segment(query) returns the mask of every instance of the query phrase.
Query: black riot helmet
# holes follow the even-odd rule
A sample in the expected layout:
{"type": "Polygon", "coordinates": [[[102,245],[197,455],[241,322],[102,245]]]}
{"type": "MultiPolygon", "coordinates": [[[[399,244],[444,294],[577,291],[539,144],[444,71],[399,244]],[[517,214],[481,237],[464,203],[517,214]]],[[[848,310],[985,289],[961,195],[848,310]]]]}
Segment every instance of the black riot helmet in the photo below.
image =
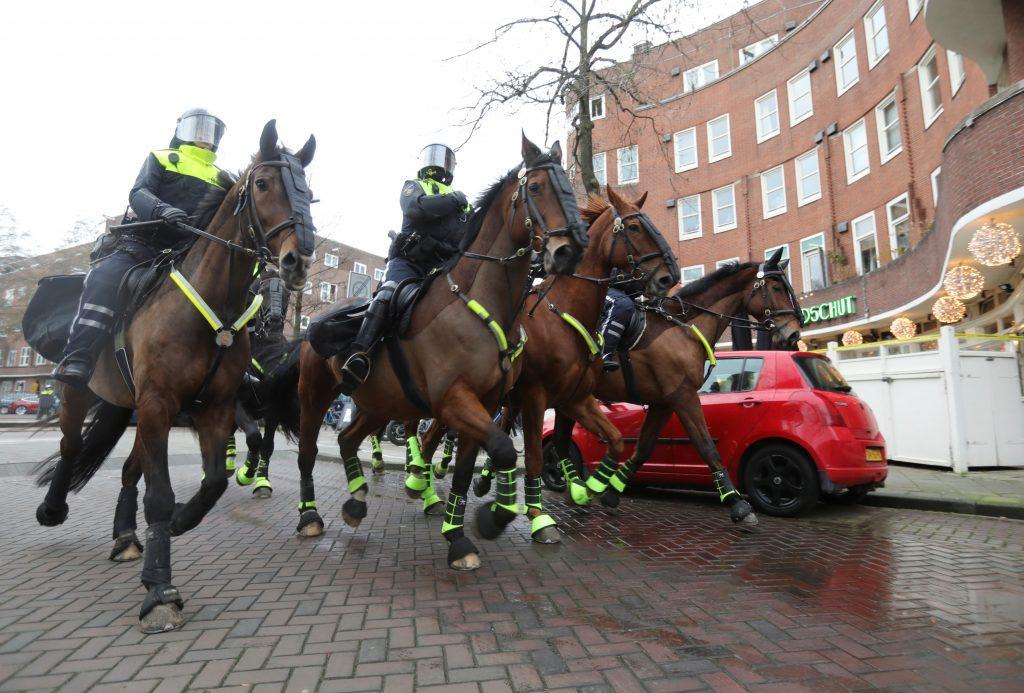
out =
{"type": "Polygon", "coordinates": [[[171,146],[175,147],[183,143],[188,144],[207,145],[212,151],[216,151],[225,129],[224,122],[203,108],[193,108],[186,111],[178,118],[174,137],[172,139],[171,146]]]}
{"type": "Polygon", "coordinates": [[[439,181],[447,185],[452,184],[456,160],[454,151],[448,145],[433,143],[424,147],[421,152],[421,167],[418,173],[419,177],[424,179],[428,178],[439,181]]]}

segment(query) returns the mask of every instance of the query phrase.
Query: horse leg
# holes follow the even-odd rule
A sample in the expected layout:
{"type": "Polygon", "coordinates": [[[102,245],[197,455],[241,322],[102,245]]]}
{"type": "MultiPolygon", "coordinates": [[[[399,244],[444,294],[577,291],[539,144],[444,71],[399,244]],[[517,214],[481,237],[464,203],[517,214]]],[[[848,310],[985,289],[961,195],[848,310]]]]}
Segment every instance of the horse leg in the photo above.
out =
{"type": "Polygon", "coordinates": [[[566,499],[571,505],[585,506],[589,504],[590,496],[586,486],[581,479],[577,467],[570,454],[571,434],[575,423],[572,418],[556,411],[553,435],[555,449],[566,484],[566,499]]]}
{"type": "Polygon", "coordinates": [[[684,389],[681,394],[681,400],[674,405],[674,411],[686,430],[698,453],[712,472],[712,478],[720,497],[720,502],[729,504],[730,518],[744,529],[750,529],[758,524],[758,519],[751,506],[739,493],[734,486],[722,462],[706,424],[696,390],[692,389],[684,389]]]}
{"type": "Polygon", "coordinates": [[[423,512],[428,515],[439,515],[443,510],[443,503],[436,491],[436,479],[444,476],[443,472],[439,475],[436,466],[430,463],[436,450],[443,428],[436,420],[426,432],[420,443],[422,458],[428,465],[427,474],[428,485],[421,495],[423,502],[423,512]]]}
{"type": "Polygon", "coordinates": [[[131,453],[123,465],[122,474],[122,488],[119,494],[115,510],[113,526],[113,535],[114,545],[108,559],[115,562],[126,562],[136,560],[142,557],[143,547],[137,536],[137,506],[138,484],[142,475],[141,461],[131,453]]]}
{"type": "Polygon", "coordinates": [[[59,457],[43,501],[37,508],[36,515],[37,521],[44,526],[58,526],[66,520],[69,510],[66,500],[70,485],[75,460],[82,448],[82,430],[88,410],[91,397],[88,392],[71,386],[65,386],[62,393],[64,397],[59,420],[62,435],[59,457]]]}
{"type": "Polygon", "coordinates": [[[264,429],[258,450],[258,463],[256,468],[255,481],[253,488],[253,495],[258,498],[271,498],[273,490],[269,477],[269,463],[274,450],[274,439],[278,425],[276,419],[269,415],[265,420],[264,429]]]}
{"type": "Polygon", "coordinates": [[[173,536],[178,536],[197,527],[205,516],[214,506],[228,486],[228,473],[224,460],[226,453],[223,442],[235,426],[235,418],[232,405],[227,402],[212,402],[207,404],[203,411],[193,417],[197,429],[204,472],[203,478],[198,490],[184,505],[176,508],[171,519],[170,528],[173,536]]]}
{"type": "Polygon", "coordinates": [[[236,462],[237,454],[236,439],[234,433],[233,429],[228,435],[225,454],[225,470],[230,473],[234,473],[236,469],[236,462]]]}
{"type": "Polygon", "coordinates": [[[542,436],[543,419],[546,403],[542,389],[538,388],[537,392],[521,392],[522,431],[524,440],[524,455],[526,472],[524,490],[526,512],[531,522],[531,536],[535,542],[545,544],[560,543],[560,537],[555,520],[543,512],[541,471],[543,467],[542,436]]]}
{"type": "MultiPolygon", "coordinates": [[[[479,497],[483,497],[490,493],[493,475],[493,465],[489,456],[486,456],[480,474],[473,482],[473,491],[475,496],[479,497]]],[[[501,411],[500,422],[500,426],[507,434],[510,430],[510,424],[511,420],[508,407],[503,407],[501,411]]]]}
{"type": "Polygon", "coordinates": [[[243,430],[248,448],[245,462],[238,468],[234,475],[237,484],[241,486],[248,486],[254,481],[260,457],[260,448],[262,440],[257,422],[247,412],[240,401],[235,402],[235,421],[237,426],[243,430]]]}
{"type": "Polygon", "coordinates": [[[427,477],[427,465],[423,458],[417,434],[418,420],[403,422],[405,437],[406,468],[407,476],[405,482],[406,493],[411,498],[422,498],[429,487],[429,481],[427,477]]]}
{"type": "Polygon", "coordinates": [[[366,436],[380,427],[383,419],[360,409],[349,425],[338,436],[339,451],[343,460],[351,496],[343,505],[342,513],[344,522],[351,527],[358,527],[367,514],[367,505],[365,501],[368,489],[368,484],[363,474],[361,462],[358,456],[359,447],[366,436]]]}
{"type": "Polygon", "coordinates": [[[303,355],[300,364],[299,397],[300,401],[300,424],[298,462],[300,474],[300,502],[298,508],[300,516],[296,531],[302,536],[309,537],[318,536],[323,533],[324,523],[316,508],[315,488],[312,474],[318,449],[317,440],[324,416],[339,389],[338,385],[325,360],[315,355],[308,347],[303,349],[303,355]]]}
{"type": "Polygon", "coordinates": [[[620,500],[620,496],[635,473],[650,456],[657,441],[657,436],[664,427],[672,413],[669,408],[657,405],[650,405],[642,425],[638,442],[633,455],[619,466],[609,481],[608,488],[601,497],[601,503],[608,507],[618,507],[620,500]]]}
{"type": "Polygon", "coordinates": [[[456,439],[455,433],[451,431],[444,431],[442,438],[442,455],[435,469],[435,476],[442,479],[447,475],[448,468],[453,459],[456,439]]]}
{"type": "Polygon", "coordinates": [[[385,468],[380,440],[384,435],[384,430],[380,429],[370,436],[371,450],[371,467],[372,471],[375,476],[380,476],[384,474],[385,468]]]}

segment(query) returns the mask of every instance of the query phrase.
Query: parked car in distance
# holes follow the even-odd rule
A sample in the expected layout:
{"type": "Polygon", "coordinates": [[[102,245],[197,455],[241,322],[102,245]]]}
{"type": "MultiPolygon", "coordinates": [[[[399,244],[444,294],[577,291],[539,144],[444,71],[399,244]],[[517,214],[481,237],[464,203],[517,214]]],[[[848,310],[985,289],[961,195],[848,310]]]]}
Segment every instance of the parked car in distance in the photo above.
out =
{"type": "Polygon", "coordinates": [[[21,393],[9,402],[6,397],[0,401],[0,414],[7,414],[12,413],[20,415],[37,413],[39,406],[39,399],[38,395],[21,393]]]}
{"type": "MultiPolygon", "coordinates": [[[[803,352],[751,351],[717,353],[717,363],[699,392],[705,419],[723,462],[735,484],[762,513],[780,516],[798,516],[813,507],[820,499],[855,500],[883,485],[888,473],[885,443],[869,406],[859,399],[825,355],[803,352]]],[[[710,471],[698,455],[678,419],[673,415],[660,434],[652,456],[633,478],[635,483],[712,487],[710,471]]],[[[625,437],[624,460],[633,454],[646,408],[631,404],[611,404],[602,408],[625,437]]],[[[575,462],[589,473],[599,464],[607,445],[578,425],[573,430],[571,452],[575,462]]],[[[553,417],[547,418],[543,429],[545,464],[543,477],[548,488],[561,491],[564,487],[552,441],[553,417]]]]}

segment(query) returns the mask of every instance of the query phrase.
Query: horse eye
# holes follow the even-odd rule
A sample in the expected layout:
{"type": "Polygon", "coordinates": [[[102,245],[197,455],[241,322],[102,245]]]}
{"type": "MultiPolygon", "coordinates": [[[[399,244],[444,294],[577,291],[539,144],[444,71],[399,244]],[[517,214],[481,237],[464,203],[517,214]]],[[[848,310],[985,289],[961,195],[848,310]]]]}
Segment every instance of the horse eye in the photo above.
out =
{"type": "Polygon", "coordinates": [[[529,187],[530,192],[535,194],[540,192],[541,186],[537,183],[530,183],[528,187],[529,187]]]}
{"type": "Polygon", "coordinates": [[[262,179],[256,179],[255,184],[257,190],[262,191],[266,191],[268,188],[266,181],[262,179]]]}

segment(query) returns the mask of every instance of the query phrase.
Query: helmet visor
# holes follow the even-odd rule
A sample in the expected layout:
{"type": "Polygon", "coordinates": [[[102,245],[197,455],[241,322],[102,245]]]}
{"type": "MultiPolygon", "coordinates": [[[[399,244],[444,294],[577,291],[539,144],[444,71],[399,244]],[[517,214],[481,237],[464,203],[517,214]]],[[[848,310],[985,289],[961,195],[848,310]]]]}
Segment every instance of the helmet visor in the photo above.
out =
{"type": "Polygon", "coordinates": [[[454,172],[456,161],[454,152],[448,147],[442,144],[429,144],[422,151],[422,163],[421,168],[435,167],[442,168],[450,174],[454,172]]]}
{"type": "Polygon", "coordinates": [[[176,138],[184,142],[202,143],[214,147],[218,146],[225,128],[224,123],[214,116],[207,114],[194,114],[183,117],[178,123],[176,131],[176,138]]]}

